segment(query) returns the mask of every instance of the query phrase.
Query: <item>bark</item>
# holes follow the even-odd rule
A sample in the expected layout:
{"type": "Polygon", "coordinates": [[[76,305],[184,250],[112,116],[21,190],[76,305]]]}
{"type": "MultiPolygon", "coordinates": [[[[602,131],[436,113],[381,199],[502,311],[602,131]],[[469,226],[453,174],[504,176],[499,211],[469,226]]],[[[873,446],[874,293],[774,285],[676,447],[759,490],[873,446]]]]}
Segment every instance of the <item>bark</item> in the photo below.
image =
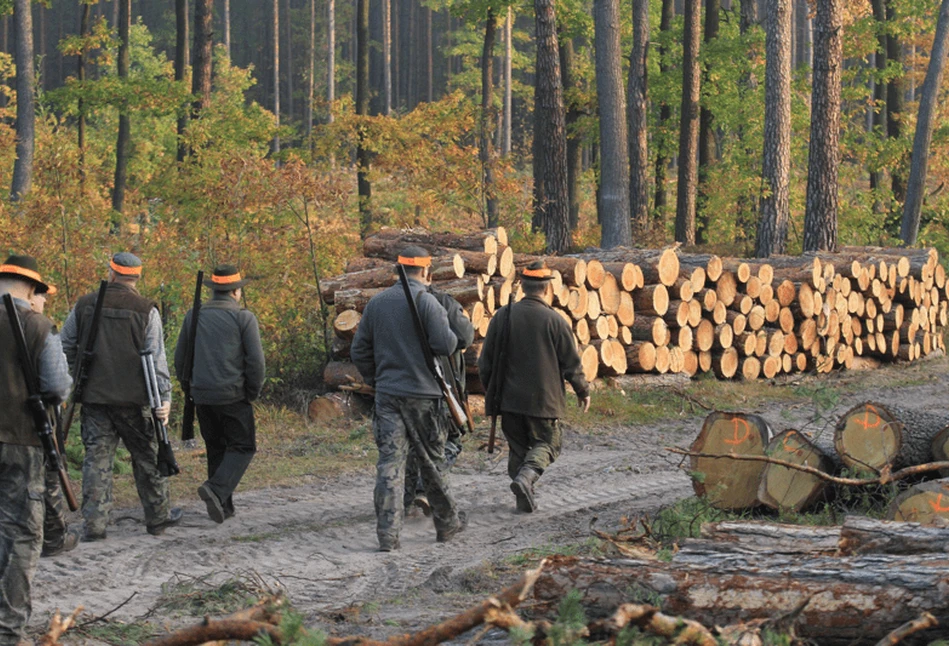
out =
{"type": "Polygon", "coordinates": [[[231,19],[230,0],[224,0],[223,13],[223,28],[224,32],[223,37],[223,41],[228,59],[231,57],[231,19]]]}
{"type": "MultiPolygon", "coordinates": [[[[692,543],[675,555],[671,563],[636,559],[603,560],[566,558],[555,559],[534,586],[536,601],[553,607],[569,589],[580,590],[588,616],[605,616],[622,603],[646,596],[657,601],[663,612],[688,617],[703,624],[722,626],[743,621],[774,618],[800,609],[800,617],[793,617],[796,637],[816,639],[822,646],[871,645],[897,627],[928,609],[943,623],[949,620],[949,599],[942,582],[944,554],[911,555],[879,555],[840,557],[818,554],[802,559],[800,555],[762,552],[734,553],[703,541],[692,543]]],[[[931,631],[927,635],[934,640],[938,634],[931,631]]]]}
{"type": "Polygon", "coordinates": [[[336,22],[335,0],[327,0],[327,100],[329,108],[329,113],[327,119],[328,123],[333,123],[334,119],[333,108],[333,104],[335,101],[335,80],[336,40],[335,36],[336,22]]]}
{"type": "MultiPolygon", "coordinates": [[[[115,212],[122,213],[124,208],[124,201],[127,179],[130,143],[130,120],[128,107],[123,105],[119,110],[119,119],[116,149],[116,161],[112,199],[112,208],[115,212]]],[[[129,71],[129,43],[131,20],[131,0],[120,0],[119,5],[118,30],[120,43],[117,60],[118,64],[118,76],[122,82],[127,82],[129,71]]]]}
{"type": "MultiPolygon", "coordinates": [[[[513,8],[508,6],[505,24],[505,46],[504,69],[504,97],[503,120],[502,156],[510,155],[512,142],[512,65],[513,47],[512,38],[513,16],[513,8]]],[[[567,70],[563,69],[564,88],[570,87],[567,70]]],[[[573,223],[572,200],[571,202],[571,225],[573,223]]],[[[568,127],[570,122],[568,113],[568,127]]],[[[571,141],[568,140],[568,147],[571,141]]]]}
{"type": "Polygon", "coordinates": [[[29,0],[14,0],[14,37],[15,45],[14,60],[16,67],[16,80],[15,84],[17,95],[16,122],[16,158],[14,166],[10,196],[11,201],[17,201],[31,190],[35,141],[34,62],[33,34],[31,4],[29,0]]]}
{"type": "MultiPolygon", "coordinates": [[[[879,136],[885,130],[886,114],[886,86],[881,77],[887,68],[887,41],[886,30],[887,26],[885,0],[871,0],[871,6],[877,32],[877,45],[874,55],[875,70],[877,75],[874,79],[872,117],[871,123],[874,137],[879,136]]],[[[883,169],[873,165],[869,170],[870,191],[879,191],[882,187],[883,169]]],[[[882,205],[875,199],[874,209],[879,212],[882,205]]]]}
{"type": "MultiPolygon", "coordinates": [[[[175,0],[176,32],[176,43],[174,67],[175,80],[181,84],[185,82],[189,60],[189,33],[188,0],[175,0]]],[[[177,161],[183,162],[188,153],[188,149],[185,143],[184,138],[188,122],[188,111],[182,110],[178,117],[176,129],[178,138],[177,161]]]]}
{"type": "MultiPolygon", "coordinates": [[[[654,201],[655,217],[660,218],[667,203],[667,194],[665,184],[667,167],[669,163],[666,140],[671,138],[668,133],[672,115],[671,106],[663,101],[659,109],[659,127],[657,135],[657,152],[655,166],[655,194],[654,201]]],[[[671,31],[675,15],[675,7],[674,0],[662,0],[660,24],[660,34],[665,35],[671,31]]],[[[659,47],[659,65],[660,73],[664,75],[670,71],[671,67],[668,61],[669,53],[664,45],[659,47]]],[[[665,42],[664,38],[661,42],[665,42]]]]}
{"type": "Polygon", "coordinates": [[[786,253],[788,225],[790,217],[790,182],[791,80],[790,39],[791,25],[790,14],[791,0],[774,0],[768,4],[766,46],[765,113],[762,180],[769,190],[761,200],[761,214],[756,241],[756,257],[762,257],[786,253]]]}
{"type": "MultiPolygon", "coordinates": [[[[707,242],[708,215],[706,211],[708,172],[709,166],[714,163],[716,154],[715,149],[716,145],[713,119],[713,115],[708,105],[702,105],[700,112],[699,137],[698,149],[699,163],[698,169],[696,242],[700,244],[707,242]]],[[[703,42],[707,45],[719,35],[721,0],[706,0],[703,42]]],[[[711,74],[711,63],[708,61],[703,72],[703,83],[709,82],[711,74]]]]}
{"type": "Polygon", "coordinates": [[[211,96],[212,48],[212,26],[213,0],[195,0],[195,24],[192,81],[192,94],[196,97],[192,107],[192,119],[200,118],[200,112],[210,104],[211,96]]]}
{"type": "Polygon", "coordinates": [[[617,246],[629,246],[631,242],[630,219],[630,187],[626,114],[621,69],[619,0],[594,0],[593,9],[595,32],[596,85],[599,109],[600,185],[598,204],[598,217],[601,227],[601,247],[608,249],[617,246]]]}
{"type": "Polygon", "coordinates": [[[812,102],[804,235],[803,247],[805,251],[835,250],[837,245],[838,187],[842,51],[842,0],[827,0],[817,4],[814,27],[815,33],[812,102]]]}
{"type": "Polygon", "coordinates": [[[920,219],[926,184],[929,157],[939,90],[941,86],[949,44],[949,0],[942,0],[929,65],[922,88],[912,154],[912,161],[903,212],[900,236],[906,245],[911,246],[916,244],[920,226],[920,219]]]}
{"type": "Polygon", "coordinates": [[[901,554],[905,555],[935,553],[944,553],[949,542],[949,530],[944,527],[929,527],[910,522],[895,522],[856,516],[848,516],[841,527],[837,547],[841,555],[874,554],[901,554]]]}
{"type": "Polygon", "coordinates": [[[758,23],[758,4],[757,0],[740,0],[740,33],[746,33],[754,25],[758,23]]]}
{"type": "MultiPolygon", "coordinates": [[[[799,512],[824,499],[828,483],[816,476],[769,463],[762,472],[758,487],[758,499],[767,506],[778,510],[799,512]]],[[[835,470],[835,461],[804,435],[793,429],[789,429],[773,437],[766,450],[766,454],[775,458],[798,464],[804,464],[830,473],[835,470]]]]}
{"type": "Polygon", "coordinates": [[[383,91],[384,101],[383,114],[391,117],[392,109],[392,20],[391,0],[382,0],[382,4],[383,36],[382,40],[383,50],[382,56],[383,74],[383,91]]]}
{"type": "MultiPolygon", "coordinates": [[[[86,126],[85,105],[81,96],[77,103],[77,126],[79,158],[79,166],[81,181],[85,183],[85,164],[86,126]]],[[[81,10],[80,27],[79,32],[80,38],[84,40],[89,33],[90,5],[83,3],[81,10]]],[[[77,58],[77,79],[82,84],[86,79],[85,53],[86,49],[84,42],[77,58]]]]}
{"type": "Polygon", "coordinates": [[[488,227],[498,227],[498,206],[495,192],[493,168],[494,158],[492,143],[492,129],[495,122],[493,108],[493,73],[494,50],[497,28],[495,10],[489,7],[486,18],[481,63],[481,85],[482,93],[480,123],[480,145],[479,149],[483,175],[482,185],[486,210],[486,222],[488,227]]]}
{"type": "MultiPolygon", "coordinates": [[[[579,119],[581,114],[577,104],[577,97],[571,93],[579,91],[578,84],[574,70],[574,45],[572,40],[568,38],[559,38],[559,51],[566,107],[565,124],[568,132],[567,137],[567,169],[570,231],[575,231],[579,222],[579,180],[582,173],[582,154],[580,137],[575,133],[571,133],[572,127],[579,119]]],[[[509,137],[510,133],[506,132],[505,136],[509,137]]],[[[509,113],[505,118],[510,118],[509,113]]]]}
{"type": "Polygon", "coordinates": [[[685,0],[685,14],[683,44],[683,79],[680,122],[677,201],[675,225],[675,241],[686,244],[696,244],[695,227],[696,210],[700,82],[699,52],[701,31],[700,27],[701,7],[700,0],[685,0]]]}
{"type": "MultiPolygon", "coordinates": [[[[888,81],[886,90],[887,122],[887,138],[898,141],[902,135],[902,116],[904,100],[904,74],[897,74],[888,81]]],[[[891,186],[895,202],[901,205],[904,201],[906,196],[905,179],[903,175],[903,160],[890,169],[891,179],[891,186]]],[[[902,68],[902,43],[895,33],[889,32],[886,36],[888,61],[899,61],[902,68]]],[[[891,23],[896,19],[894,4],[894,0],[886,0],[886,20],[891,23]]]]}
{"type": "MultiPolygon", "coordinates": [[[[273,40],[273,75],[272,79],[273,97],[273,110],[275,118],[275,125],[279,130],[280,124],[280,67],[279,44],[280,40],[279,21],[279,0],[273,0],[272,4],[273,18],[273,30],[272,34],[273,40]]],[[[273,151],[275,158],[280,152],[280,134],[275,134],[273,145],[273,151]]]]}
{"type": "Polygon", "coordinates": [[[649,38],[649,0],[633,0],[633,46],[631,51],[628,90],[630,193],[630,210],[633,228],[638,239],[649,230],[650,216],[648,189],[648,167],[649,161],[648,146],[647,62],[649,38]]]}
{"type": "Polygon", "coordinates": [[[949,518],[949,479],[942,479],[918,484],[903,492],[894,499],[888,511],[888,517],[894,520],[916,522],[926,525],[935,525],[939,527],[945,527],[949,518]]]}
{"type": "Polygon", "coordinates": [[[309,0],[309,27],[308,50],[307,99],[304,112],[305,130],[307,145],[311,153],[313,143],[312,138],[313,116],[314,87],[315,83],[315,60],[316,54],[315,50],[316,40],[316,0],[309,0]]]}
{"type": "MultiPolygon", "coordinates": [[[[369,116],[369,8],[370,0],[357,0],[357,54],[356,77],[356,114],[360,116],[369,116]]],[[[367,236],[372,224],[371,201],[371,186],[368,176],[370,169],[370,152],[363,142],[366,135],[364,128],[360,127],[357,138],[357,176],[361,237],[367,236]]]]}
{"type": "Polygon", "coordinates": [[[562,253],[570,247],[569,211],[569,199],[567,187],[565,114],[559,62],[556,26],[556,18],[553,0],[534,0],[535,9],[537,53],[535,97],[535,118],[542,126],[544,135],[540,144],[543,160],[543,220],[547,254],[562,253]]]}
{"type": "Polygon", "coordinates": [[[877,471],[887,467],[901,467],[922,464],[929,460],[933,440],[949,421],[945,415],[910,410],[874,402],[864,402],[847,411],[838,421],[834,435],[836,451],[847,466],[858,470],[877,471]]]}

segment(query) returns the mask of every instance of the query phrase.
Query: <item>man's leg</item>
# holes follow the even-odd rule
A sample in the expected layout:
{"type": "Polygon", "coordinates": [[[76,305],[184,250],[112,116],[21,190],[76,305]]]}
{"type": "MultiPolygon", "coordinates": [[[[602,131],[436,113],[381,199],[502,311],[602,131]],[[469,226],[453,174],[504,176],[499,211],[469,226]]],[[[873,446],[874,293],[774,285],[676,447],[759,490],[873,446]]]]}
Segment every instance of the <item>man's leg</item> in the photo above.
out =
{"type": "Polygon", "coordinates": [[[107,407],[93,404],[83,404],[81,410],[81,434],[85,450],[82,472],[82,514],[85,520],[84,533],[84,540],[96,540],[105,538],[106,531],[113,502],[112,492],[114,459],[119,439],[111,420],[107,407]]]}
{"type": "Polygon", "coordinates": [[[231,404],[215,406],[200,406],[199,410],[203,408],[214,408],[217,425],[212,431],[216,454],[224,445],[224,452],[215,458],[217,464],[212,471],[209,448],[209,476],[207,485],[220,501],[226,515],[233,512],[233,494],[256,453],[255,422],[253,407],[249,402],[239,402],[231,404]]]}
{"type": "Polygon", "coordinates": [[[509,453],[508,462],[508,474],[512,480],[516,477],[531,448],[529,432],[526,423],[526,416],[518,414],[504,412],[501,417],[502,431],[508,444],[509,453]]]}
{"type": "Polygon", "coordinates": [[[113,420],[118,434],[131,456],[134,477],[138,494],[144,510],[146,526],[150,528],[157,528],[168,521],[171,509],[169,497],[169,487],[167,479],[160,474],[157,467],[157,455],[158,445],[150,411],[146,408],[135,406],[113,407],[113,420]]]}
{"type": "Polygon", "coordinates": [[[447,465],[445,463],[445,444],[447,436],[445,413],[439,400],[427,399],[405,399],[400,409],[409,442],[418,462],[428,500],[431,506],[435,526],[440,540],[447,540],[461,525],[455,502],[451,494],[447,465]]]}
{"type": "Polygon", "coordinates": [[[44,504],[44,456],[41,448],[0,443],[0,646],[14,645],[22,638],[31,614],[31,583],[41,551],[44,504]]]}
{"type": "Polygon", "coordinates": [[[522,422],[529,438],[529,449],[519,470],[511,485],[511,489],[516,497],[518,511],[529,513],[534,511],[537,507],[534,495],[534,484],[545,470],[559,456],[562,444],[562,434],[557,420],[522,416],[522,422]]]}
{"type": "Polygon", "coordinates": [[[399,537],[403,519],[403,500],[406,457],[409,449],[405,428],[399,408],[400,400],[377,392],[373,420],[374,437],[378,450],[377,474],[374,492],[374,504],[377,523],[377,533],[381,550],[387,551],[399,548],[399,537]]]}

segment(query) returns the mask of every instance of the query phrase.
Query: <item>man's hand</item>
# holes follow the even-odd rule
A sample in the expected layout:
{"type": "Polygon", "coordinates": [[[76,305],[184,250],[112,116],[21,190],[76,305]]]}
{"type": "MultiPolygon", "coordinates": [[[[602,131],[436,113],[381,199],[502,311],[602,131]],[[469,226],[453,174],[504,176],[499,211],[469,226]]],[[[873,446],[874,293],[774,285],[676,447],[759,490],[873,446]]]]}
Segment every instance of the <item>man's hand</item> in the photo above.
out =
{"type": "Polygon", "coordinates": [[[591,398],[589,394],[584,397],[578,397],[578,407],[585,413],[587,412],[590,406],[591,402],[591,398]]]}
{"type": "Polygon", "coordinates": [[[162,423],[167,424],[169,420],[170,414],[170,409],[171,405],[170,401],[163,401],[161,407],[155,409],[155,415],[162,423]]]}

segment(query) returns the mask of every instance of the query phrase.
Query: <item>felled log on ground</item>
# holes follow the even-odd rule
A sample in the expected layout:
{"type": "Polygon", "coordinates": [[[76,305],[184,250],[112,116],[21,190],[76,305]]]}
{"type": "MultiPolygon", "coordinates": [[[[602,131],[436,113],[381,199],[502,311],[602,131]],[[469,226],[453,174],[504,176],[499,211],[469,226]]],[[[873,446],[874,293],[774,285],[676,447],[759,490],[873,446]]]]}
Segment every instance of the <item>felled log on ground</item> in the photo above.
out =
{"type": "Polygon", "coordinates": [[[404,229],[385,227],[366,239],[395,240],[404,246],[411,245],[418,245],[426,248],[441,247],[448,247],[482,252],[492,254],[497,253],[499,243],[503,237],[501,244],[507,245],[507,238],[506,231],[501,226],[496,230],[481,230],[469,233],[431,232],[423,228],[404,229]]]}
{"type": "MultiPolygon", "coordinates": [[[[758,483],[765,466],[763,462],[692,456],[690,462],[694,490],[698,496],[706,498],[714,506],[721,509],[746,509],[758,505],[758,483]]],[[[715,411],[706,418],[700,432],[690,447],[693,452],[718,455],[731,454],[764,455],[764,450],[772,436],[771,428],[764,419],[756,415],[715,411]]]]}
{"type": "Polygon", "coordinates": [[[899,467],[928,462],[931,456],[933,440],[947,424],[949,416],[905,409],[876,402],[864,402],[847,411],[838,421],[835,432],[835,448],[843,463],[852,468],[878,471],[885,466],[899,467]]]}
{"type": "Polygon", "coordinates": [[[339,389],[340,386],[349,385],[356,383],[362,383],[363,379],[357,368],[353,363],[344,361],[329,361],[324,369],[323,376],[323,381],[327,388],[332,389],[339,389]]]}
{"type": "MultiPolygon", "coordinates": [[[[817,476],[776,464],[769,464],[763,468],[758,487],[758,499],[765,505],[773,509],[800,512],[823,498],[829,484],[817,476]]],[[[766,454],[773,458],[816,468],[827,473],[832,473],[835,467],[834,460],[797,430],[788,429],[775,436],[767,446],[766,454]]]]}
{"type": "MultiPolygon", "coordinates": [[[[931,446],[932,457],[934,461],[949,461],[949,424],[934,436],[931,446]]],[[[949,469],[941,469],[940,474],[944,477],[949,477],[949,469]]]]}
{"type": "Polygon", "coordinates": [[[890,519],[903,521],[916,522],[927,525],[937,525],[945,526],[949,525],[949,478],[921,483],[915,485],[895,498],[888,513],[890,519]]]}
{"type": "MultiPolygon", "coordinates": [[[[944,627],[949,621],[949,586],[945,586],[945,555],[880,555],[837,557],[818,554],[772,554],[765,552],[736,553],[719,549],[704,550],[696,543],[687,551],[678,552],[670,563],[640,559],[584,559],[568,557],[554,558],[535,586],[535,600],[552,607],[572,588],[580,591],[588,616],[602,616],[606,610],[646,596],[666,613],[687,617],[707,626],[724,625],[773,617],[804,606],[794,627],[798,637],[811,638],[823,646],[868,646],[925,610],[932,613],[944,627]]],[[[932,630],[922,635],[934,640],[940,633],[932,630]]]]}
{"type": "Polygon", "coordinates": [[[318,423],[324,423],[340,418],[357,419],[371,414],[372,402],[371,397],[345,392],[331,392],[311,400],[307,408],[307,416],[310,421],[318,423]]]}
{"type": "Polygon", "coordinates": [[[915,522],[877,520],[859,516],[848,516],[840,529],[838,549],[841,555],[880,553],[906,555],[932,553],[936,554],[949,552],[949,527],[928,526],[915,522]]]}

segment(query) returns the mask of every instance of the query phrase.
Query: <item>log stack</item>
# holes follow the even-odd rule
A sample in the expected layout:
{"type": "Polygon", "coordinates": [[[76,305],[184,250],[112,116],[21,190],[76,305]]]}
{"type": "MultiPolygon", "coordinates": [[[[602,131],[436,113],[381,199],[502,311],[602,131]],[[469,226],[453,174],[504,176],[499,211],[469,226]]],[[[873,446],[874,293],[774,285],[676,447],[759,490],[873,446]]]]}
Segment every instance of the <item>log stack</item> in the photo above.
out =
{"type": "MultiPolygon", "coordinates": [[[[619,248],[568,256],[543,258],[554,271],[554,307],[573,328],[587,378],[608,377],[625,373],[712,372],[720,379],[756,379],[803,371],[827,372],[836,368],[849,368],[866,358],[878,361],[911,361],[943,348],[943,331],[949,320],[949,286],[935,250],[844,246],[838,254],[818,253],[758,259],[725,258],[708,254],[687,254],[673,248],[653,250],[619,248]]],[[[400,250],[408,244],[423,246],[434,255],[434,286],[450,293],[461,302],[481,339],[497,309],[522,296],[516,271],[542,256],[513,252],[503,228],[464,234],[434,233],[421,229],[384,229],[364,241],[363,256],[350,262],[345,274],[322,281],[321,298],[336,307],[337,317],[354,309],[358,314],[373,295],[396,282],[392,266],[400,250]]],[[[342,333],[334,344],[335,357],[344,360],[356,316],[351,314],[335,328],[342,333]]]]}

